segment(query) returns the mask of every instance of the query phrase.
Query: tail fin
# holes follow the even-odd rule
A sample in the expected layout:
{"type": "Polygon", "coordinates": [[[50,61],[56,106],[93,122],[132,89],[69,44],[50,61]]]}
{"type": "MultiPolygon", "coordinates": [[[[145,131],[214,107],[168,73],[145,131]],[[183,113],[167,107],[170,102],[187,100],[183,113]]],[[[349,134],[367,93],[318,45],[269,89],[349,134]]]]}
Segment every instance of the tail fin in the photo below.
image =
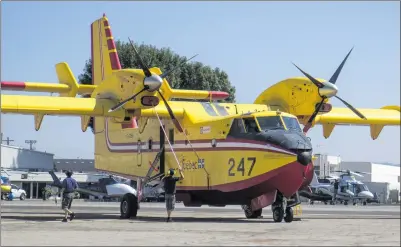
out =
{"type": "Polygon", "coordinates": [[[91,25],[91,49],[92,71],[92,85],[99,85],[107,76],[111,75],[113,71],[122,69],[121,67],[113,36],[112,35],[111,28],[108,21],[108,19],[103,13],[103,17],[95,21],[91,25]]]}
{"type": "Polygon", "coordinates": [[[54,182],[50,185],[52,186],[60,188],[62,187],[62,184],[58,177],[55,175],[54,171],[49,171],[50,176],[51,175],[54,182]]]}
{"type": "Polygon", "coordinates": [[[311,186],[315,186],[320,184],[317,178],[316,172],[314,172],[312,180],[310,184],[311,186]]]}

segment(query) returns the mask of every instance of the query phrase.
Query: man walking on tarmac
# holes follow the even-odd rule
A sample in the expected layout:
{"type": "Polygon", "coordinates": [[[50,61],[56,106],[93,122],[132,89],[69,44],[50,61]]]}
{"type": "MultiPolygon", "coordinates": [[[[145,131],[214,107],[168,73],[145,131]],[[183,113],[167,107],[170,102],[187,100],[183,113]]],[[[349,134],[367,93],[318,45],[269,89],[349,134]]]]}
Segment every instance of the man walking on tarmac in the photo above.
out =
{"type": "Polygon", "coordinates": [[[165,197],[167,213],[167,222],[172,222],[171,218],[171,214],[172,212],[175,208],[175,204],[176,198],[175,199],[176,187],[176,182],[180,180],[184,179],[184,176],[181,169],[179,169],[180,174],[180,178],[177,177],[173,177],[175,170],[171,167],[167,176],[163,178],[164,185],[165,197]]]}
{"type": "Polygon", "coordinates": [[[72,202],[75,195],[75,191],[78,187],[78,185],[75,179],[70,176],[72,176],[72,172],[71,171],[67,171],[66,173],[67,177],[63,180],[62,185],[62,191],[63,189],[62,195],[63,199],[62,200],[62,209],[63,209],[65,213],[65,217],[63,218],[62,222],[67,222],[68,213],[70,216],[70,221],[72,221],[75,216],[75,213],[69,210],[71,207],[72,202]]]}
{"type": "Polygon", "coordinates": [[[332,200],[334,204],[336,201],[336,197],[338,190],[339,186],[339,182],[337,178],[334,182],[334,188],[333,198],[332,200]]]}

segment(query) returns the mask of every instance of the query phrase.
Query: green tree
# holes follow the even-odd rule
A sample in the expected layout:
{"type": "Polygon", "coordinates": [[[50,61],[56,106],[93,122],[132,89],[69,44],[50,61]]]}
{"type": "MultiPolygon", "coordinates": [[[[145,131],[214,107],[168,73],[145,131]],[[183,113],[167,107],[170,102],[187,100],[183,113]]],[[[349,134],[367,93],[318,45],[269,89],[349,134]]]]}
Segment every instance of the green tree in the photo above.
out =
{"type": "MultiPolygon", "coordinates": [[[[167,76],[167,80],[172,88],[179,89],[189,89],[202,90],[223,91],[227,92],[231,95],[223,102],[235,102],[235,87],[231,85],[227,73],[218,68],[213,69],[209,66],[203,64],[199,62],[189,62],[184,64],[167,76]]],[[[142,45],[136,45],[138,51],[145,63],[150,67],[158,67],[164,72],[173,68],[184,62],[187,58],[174,53],[170,48],[160,48],[150,45],[140,44],[142,45]]],[[[118,40],[116,43],[116,47],[122,68],[140,68],[139,64],[134,55],[133,49],[129,42],[122,42],[118,40]]],[[[80,84],[91,84],[92,78],[92,60],[87,60],[82,74],[78,77],[80,84]]]]}
{"type": "MultiPolygon", "coordinates": [[[[166,78],[172,88],[177,89],[191,89],[200,90],[223,91],[229,93],[229,97],[222,102],[235,102],[235,87],[231,85],[227,73],[218,68],[213,69],[209,66],[204,65],[199,62],[192,62],[190,61],[176,69],[171,73],[166,78]]],[[[154,46],[142,44],[140,45],[135,44],[138,51],[145,63],[147,63],[148,67],[159,67],[163,72],[171,69],[183,63],[187,58],[174,53],[170,48],[158,48],[154,46]]],[[[131,43],[118,41],[115,42],[120,62],[122,68],[140,68],[140,66],[134,55],[131,43]]],[[[92,84],[92,61],[90,59],[86,61],[82,74],[78,75],[79,83],[84,84],[92,84]]],[[[91,118],[89,126],[93,132],[93,118],[91,118]]],[[[179,99],[171,99],[174,100],[181,100],[179,99]]]]}

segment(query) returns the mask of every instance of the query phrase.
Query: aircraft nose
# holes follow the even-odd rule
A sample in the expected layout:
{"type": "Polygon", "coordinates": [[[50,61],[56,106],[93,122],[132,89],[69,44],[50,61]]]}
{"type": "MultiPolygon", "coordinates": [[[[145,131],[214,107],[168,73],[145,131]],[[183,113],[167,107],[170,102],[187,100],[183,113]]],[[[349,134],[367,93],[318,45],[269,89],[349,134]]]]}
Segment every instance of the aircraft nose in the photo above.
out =
{"type": "Polygon", "coordinates": [[[312,153],[309,151],[303,151],[305,152],[301,152],[297,154],[297,161],[301,164],[305,166],[306,166],[311,163],[312,157],[312,153]]]}
{"type": "Polygon", "coordinates": [[[374,197],[372,193],[368,191],[364,191],[360,193],[362,197],[367,197],[365,198],[373,199],[374,197]]]}

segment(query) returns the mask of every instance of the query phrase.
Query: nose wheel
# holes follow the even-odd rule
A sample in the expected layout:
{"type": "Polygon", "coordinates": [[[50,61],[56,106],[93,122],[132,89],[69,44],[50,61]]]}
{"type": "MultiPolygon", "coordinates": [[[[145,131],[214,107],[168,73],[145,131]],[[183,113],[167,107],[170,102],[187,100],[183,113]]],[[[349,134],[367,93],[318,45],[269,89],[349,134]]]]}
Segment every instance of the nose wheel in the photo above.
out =
{"type": "Polygon", "coordinates": [[[289,204],[287,204],[287,201],[281,193],[278,193],[276,197],[276,201],[272,204],[273,218],[274,222],[282,222],[283,220],[288,223],[292,222],[294,218],[294,215],[292,207],[298,204],[298,197],[297,195],[295,196],[293,202],[289,201],[289,204]]]}
{"type": "Polygon", "coordinates": [[[286,222],[289,223],[293,221],[294,217],[293,211],[291,207],[287,207],[285,210],[281,207],[276,207],[273,211],[273,218],[274,222],[282,222],[284,218],[285,223],[286,222]]]}

